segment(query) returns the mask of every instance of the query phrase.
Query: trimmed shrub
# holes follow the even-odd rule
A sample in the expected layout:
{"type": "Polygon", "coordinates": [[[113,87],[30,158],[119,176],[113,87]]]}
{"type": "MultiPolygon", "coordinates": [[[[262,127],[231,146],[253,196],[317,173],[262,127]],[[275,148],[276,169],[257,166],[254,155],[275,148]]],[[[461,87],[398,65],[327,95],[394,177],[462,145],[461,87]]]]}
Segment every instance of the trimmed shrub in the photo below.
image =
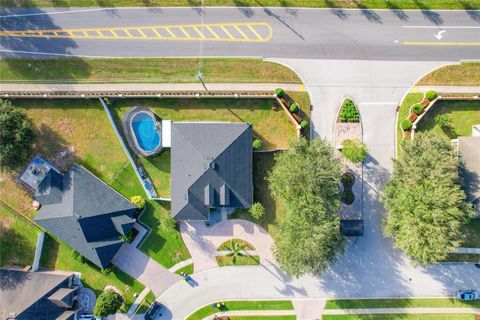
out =
{"type": "Polygon", "coordinates": [[[417,103],[412,106],[412,112],[418,115],[422,114],[424,110],[424,108],[422,104],[418,103],[417,103]]]}
{"type": "Polygon", "coordinates": [[[450,126],[450,123],[451,121],[447,114],[438,114],[440,115],[436,115],[434,118],[436,124],[443,128],[446,127],[450,126]]]}
{"type": "Polygon", "coordinates": [[[402,130],[405,131],[410,130],[412,126],[412,121],[408,119],[406,119],[402,121],[401,126],[402,130]]]}
{"type": "Polygon", "coordinates": [[[309,123],[307,120],[302,120],[300,123],[300,125],[302,129],[306,129],[308,127],[309,123]]]}
{"type": "Polygon", "coordinates": [[[347,99],[343,102],[339,116],[341,122],[359,122],[360,117],[357,109],[354,104],[352,100],[348,99],[347,99]]]}
{"type": "Polygon", "coordinates": [[[432,90],[425,92],[425,97],[430,101],[432,101],[436,99],[437,97],[438,96],[436,91],[432,90]]]}
{"type": "Polygon", "coordinates": [[[341,196],[341,200],[344,204],[349,205],[350,205],[355,201],[355,197],[354,193],[350,190],[347,190],[349,191],[342,192],[341,196]]]}
{"type": "Polygon", "coordinates": [[[297,103],[293,102],[290,106],[289,109],[291,113],[295,113],[299,111],[299,107],[297,103]]]}
{"type": "Polygon", "coordinates": [[[260,149],[262,146],[262,141],[259,139],[255,139],[252,144],[252,147],[255,149],[260,149]]]}
{"type": "Polygon", "coordinates": [[[94,310],[94,317],[106,317],[112,314],[116,313],[123,303],[123,299],[118,293],[113,290],[108,290],[103,292],[98,296],[94,310]]]}
{"type": "Polygon", "coordinates": [[[278,88],[276,89],[275,90],[275,95],[279,98],[283,98],[281,97],[285,96],[285,92],[282,88],[278,88]]]}
{"type": "Polygon", "coordinates": [[[253,218],[258,220],[259,219],[265,214],[265,210],[263,206],[260,202],[255,202],[249,210],[249,212],[252,217],[253,218]]]}
{"type": "Polygon", "coordinates": [[[346,140],[342,142],[343,148],[341,152],[347,159],[354,163],[359,163],[363,162],[366,158],[368,154],[368,151],[365,144],[358,140],[346,140]]]}
{"type": "Polygon", "coordinates": [[[131,197],[130,201],[139,209],[142,209],[145,205],[145,200],[142,196],[139,195],[131,197]]]}

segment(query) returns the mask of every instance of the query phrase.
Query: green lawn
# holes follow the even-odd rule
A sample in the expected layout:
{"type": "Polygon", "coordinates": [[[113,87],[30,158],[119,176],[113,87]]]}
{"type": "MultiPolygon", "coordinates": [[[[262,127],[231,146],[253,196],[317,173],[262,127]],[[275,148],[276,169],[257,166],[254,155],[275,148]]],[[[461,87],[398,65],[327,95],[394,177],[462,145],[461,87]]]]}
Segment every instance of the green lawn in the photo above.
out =
{"type": "Polygon", "coordinates": [[[451,85],[458,86],[476,86],[480,85],[480,63],[464,62],[464,63],[446,66],[436,70],[430,73],[421,79],[416,85],[435,86],[451,85]]]}
{"type": "Polygon", "coordinates": [[[194,264],[192,263],[181,268],[174,272],[177,274],[184,273],[190,275],[188,274],[193,274],[194,268],[194,264]]]}
{"type": "MultiPolygon", "coordinates": [[[[197,71],[203,71],[203,80],[207,83],[302,83],[296,73],[280,64],[253,59],[205,58],[200,59],[194,58],[180,58],[176,59],[166,58],[123,58],[93,59],[67,58],[49,59],[6,58],[0,59],[1,81],[5,82],[54,83],[186,83],[196,83],[200,81],[196,78],[197,71]]],[[[75,0],[75,6],[80,6],[82,2],[75,0]]]]}
{"type": "MultiPolygon", "coordinates": [[[[223,310],[233,311],[234,310],[293,310],[293,303],[289,300],[265,300],[263,301],[225,301],[225,307],[223,310]]],[[[219,311],[218,309],[212,307],[212,305],[208,305],[199,309],[189,316],[186,320],[200,320],[219,311]]]]}
{"type": "Polygon", "coordinates": [[[125,303],[121,310],[126,312],[135,299],[134,293],[138,294],[143,290],[144,286],[139,282],[120,270],[114,267],[110,273],[106,274],[102,273],[99,268],[88,262],[83,263],[73,258],[73,249],[61,241],[49,236],[45,238],[41,261],[41,266],[45,268],[59,270],[80,272],[83,284],[95,291],[97,295],[101,293],[106,285],[112,285],[122,292],[125,303]]]}
{"type": "Polygon", "coordinates": [[[138,314],[144,314],[152,303],[154,302],[156,298],[152,291],[149,291],[149,292],[139,306],[135,313],[138,314]]]}
{"type": "Polygon", "coordinates": [[[295,320],[297,316],[293,315],[286,315],[284,316],[230,316],[229,319],[232,320],[261,320],[265,319],[270,320],[295,320]]]}
{"type": "Polygon", "coordinates": [[[431,307],[480,307],[480,301],[472,302],[466,302],[451,298],[416,298],[408,299],[403,298],[399,299],[348,299],[328,300],[324,309],[350,309],[373,308],[398,308],[431,307]]]}
{"type": "Polygon", "coordinates": [[[285,210],[285,205],[281,199],[275,199],[271,194],[268,188],[268,181],[266,181],[267,174],[272,168],[275,163],[274,155],[277,153],[270,152],[268,153],[254,153],[253,168],[254,197],[254,201],[262,203],[265,209],[265,215],[258,220],[253,219],[248,212],[248,210],[238,209],[228,217],[231,219],[240,218],[250,220],[258,224],[270,233],[274,238],[276,233],[277,220],[283,217],[285,210]]]}
{"type": "Polygon", "coordinates": [[[472,125],[480,124],[480,101],[464,100],[439,100],[424,117],[417,126],[417,132],[424,132],[428,131],[449,141],[460,136],[471,136],[472,132],[472,125]],[[440,115],[441,114],[447,115],[450,117],[452,125],[452,130],[442,130],[442,128],[436,124],[434,119],[436,115],[440,115]]]}
{"type": "Polygon", "coordinates": [[[260,264],[260,257],[256,255],[245,255],[243,256],[237,256],[237,257],[234,263],[233,258],[234,257],[224,256],[218,256],[217,255],[216,260],[219,266],[233,266],[252,265],[256,265],[260,264]]]}
{"type": "Polygon", "coordinates": [[[475,316],[470,314],[381,314],[377,315],[322,315],[322,320],[401,320],[464,320],[475,320],[475,316]]]}
{"type": "Polygon", "coordinates": [[[401,151],[400,150],[399,146],[401,142],[403,139],[403,133],[400,126],[402,121],[408,117],[410,107],[415,103],[420,102],[423,96],[423,93],[408,93],[402,102],[398,113],[397,124],[397,153],[401,151]]]}
{"type": "Polygon", "coordinates": [[[42,231],[37,226],[23,218],[16,213],[10,208],[0,202],[0,266],[15,266],[24,267],[33,263],[38,234],[42,231]]]}
{"type": "Polygon", "coordinates": [[[240,239],[230,239],[232,240],[228,240],[221,244],[217,249],[217,251],[220,251],[229,250],[229,249],[233,243],[234,246],[236,244],[244,247],[244,250],[255,250],[255,249],[251,244],[244,240],[240,239]]]}
{"type": "Polygon", "coordinates": [[[161,152],[162,153],[153,157],[144,158],[140,158],[143,165],[152,181],[159,196],[165,198],[171,198],[170,188],[171,184],[170,177],[170,149],[166,149],[161,152]]]}
{"type": "Polygon", "coordinates": [[[73,6],[77,7],[100,6],[185,6],[185,7],[206,5],[204,6],[250,6],[254,7],[263,6],[290,7],[289,6],[322,8],[326,7],[341,8],[339,7],[349,8],[370,9],[379,8],[395,10],[406,9],[419,9],[423,10],[436,9],[477,9],[480,4],[478,0],[466,0],[462,1],[452,0],[419,1],[411,0],[392,0],[388,1],[380,0],[297,0],[208,0],[204,1],[200,0],[120,0],[113,2],[109,1],[87,0],[4,0],[4,6],[27,6],[50,7],[60,7],[73,6]]]}
{"type": "Polygon", "coordinates": [[[152,231],[145,241],[141,245],[140,249],[150,257],[158,262],[165,267],[169,268],[186,259],[190,258],[190,254],[184,244],[180,234],[177,229],[166,229],[161,227],[160,222],[162,218],[161,215],[170,215],[170,204],[165,202],[148,201],[147,204],[146,211],[140,216],[140,221],[152,229],[152,231]]]}

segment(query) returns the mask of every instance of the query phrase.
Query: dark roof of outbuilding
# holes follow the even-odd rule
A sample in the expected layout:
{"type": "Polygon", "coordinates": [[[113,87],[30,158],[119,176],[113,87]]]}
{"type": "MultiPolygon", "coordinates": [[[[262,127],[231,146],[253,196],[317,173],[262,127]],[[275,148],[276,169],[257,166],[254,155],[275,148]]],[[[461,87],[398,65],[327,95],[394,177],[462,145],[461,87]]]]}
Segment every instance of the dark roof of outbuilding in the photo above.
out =
{"type": "Polygon", "coordinates": [[[5,319],[10,315],[16,314],[16,320],[30,319],[43,320],[56,319],[63,314],[66,310],[48,299],[51,295],[56,293],[61,288],[68,288],[70,275],[62,275],[45,273],[0,269],[0,319],[5,319]]]}
{"type": "Polygon", "coordinates": [[[242,123],[228,123],[174,122],[172,127],[171,166],[172,206],[172,215],[179,220],[207,220],[210,209],[221,207],[242,207],[247,208],[252,205],[253,197],[252,166],[252,129],[250,124],[242,123]]]}
{"type": "Polygon", "coordinates": [[[137,209],[128,200],[80,165],[73,164],[67,173],[63,175],[51,170],[46,178],[39,187],[35,197],[42,205],[41,209],[34,220],[48,231],[65,242],[97,266],[105,268],[123,243],[119,236],[130,230],[134,222],[133,215],[137,209]]]}

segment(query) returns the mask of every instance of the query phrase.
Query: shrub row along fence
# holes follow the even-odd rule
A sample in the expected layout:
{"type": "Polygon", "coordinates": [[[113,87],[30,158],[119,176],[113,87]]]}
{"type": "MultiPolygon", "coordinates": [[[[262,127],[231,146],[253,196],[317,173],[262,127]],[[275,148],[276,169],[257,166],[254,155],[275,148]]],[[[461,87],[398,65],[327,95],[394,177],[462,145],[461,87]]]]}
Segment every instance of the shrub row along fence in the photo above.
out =
{"type": "Polygon", "coordinates": [[[436,102],[440,100],[474,100],[479,99],[478,94],[459,93],[455,93],[438,95],[436,91],[432,90],[425,92],[421,101],[412,105],[409,110],[409,113],[406,119],[403,120],[400,125],[403,135],[403,139],[409,139],[413,140],[415,135],[415,131],[419,122],[424,118],[428,111],[432,109],[436,102]]]}
{"type": "Polygon", "coordinates": [[[285,112],[288,118],[293,125],[295,125],[297,136],[305,135],[305,133],[309,125],[306,114],[302,112],[301,106],[297,103],[281,88],[277,88],[274,95],[275,99],[285,112]]]}

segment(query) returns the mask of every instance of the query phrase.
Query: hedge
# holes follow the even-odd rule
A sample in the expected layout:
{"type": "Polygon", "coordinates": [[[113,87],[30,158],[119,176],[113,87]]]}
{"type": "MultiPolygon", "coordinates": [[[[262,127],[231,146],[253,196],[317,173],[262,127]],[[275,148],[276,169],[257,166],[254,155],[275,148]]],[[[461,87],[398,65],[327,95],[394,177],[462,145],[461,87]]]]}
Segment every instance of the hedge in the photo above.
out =
{"type": "Polygon", "coordinates": [[[409,130],[412,126],[412,121],[408,119],[406,119],[402,121],[401,126],[402,130],[405,131],[409,130]]]}
{"type": "Polygon", "coordinates": [[[339,117],[341,122],[359,122],[359,118],[360,118],[358,111],[354,104],[352,100],[348,99],[346,99],[343,103],[341,109],[339,117]]]}
{"type": "Polygon", "coordinates": [[[289,111],[290,110],[291,113],[295,113],[298,112],[299,108],[298,104],[294,102],[290,105],[289,111]]]}
{"type": "Polygon", "coordinates": [[[425,92],[425,97],[430,101],[432,101],[436,99],[437,97],[437,92],[433,90],[432,90],[425,92]]]}
{"type": "Polygon", "coordinates": [[[422,114],[424,110],[424,108],[422,104],[421,103],[417,103],[412,106],[412,112],[418,115],[422,114]]]}
{"type": "Polygon", "coordinates": [[[280,98],[281,98],[285,95],[285,91],[281,88],[277,88],[276,90],[275,88],[275,95],[280,98]]]}

